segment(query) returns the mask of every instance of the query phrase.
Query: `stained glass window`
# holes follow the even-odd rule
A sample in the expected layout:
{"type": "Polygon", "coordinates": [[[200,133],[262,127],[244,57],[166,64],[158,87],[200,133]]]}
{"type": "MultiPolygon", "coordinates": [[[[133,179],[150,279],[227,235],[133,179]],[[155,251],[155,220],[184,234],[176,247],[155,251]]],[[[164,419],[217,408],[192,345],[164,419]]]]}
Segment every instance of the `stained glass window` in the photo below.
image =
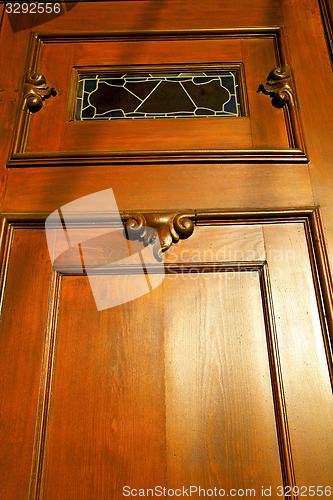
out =
{"type": "Polygon", "coordinates": [[[152,73],[137,73],[117,75],[83,75],[79,76],[76,110],[75,120],[97,120],[165,118],[200,117],[236,117],[241,115],[237,77],[237,71],[203,71],[205,72],[152,73]]]}

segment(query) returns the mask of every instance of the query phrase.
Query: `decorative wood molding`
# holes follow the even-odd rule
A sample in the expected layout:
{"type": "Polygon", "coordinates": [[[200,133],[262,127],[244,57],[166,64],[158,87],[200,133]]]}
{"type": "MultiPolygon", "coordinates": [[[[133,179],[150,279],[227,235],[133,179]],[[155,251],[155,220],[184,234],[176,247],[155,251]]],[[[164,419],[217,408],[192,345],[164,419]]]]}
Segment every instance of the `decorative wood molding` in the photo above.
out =
{"type": "MultiPolygon", "coordinates": [[[[190,210],[168,212],[138,211],[121,212],[121,217],[126,227],[135,232],[141,237],[145,238],[143,222],[149,226],[155,227],[161,239],[161,247],[165,251],[180,239],[188,238],[194,232],[194,226],[213,226],[223,224],[265,224],[299,222],[304,224],[317,300],[330,376],[333,384],[333,286],[330,263],[325,240],[325,236],[319,207],[237,211],[207,210],[190,210]]],[[[51,213],[1,213],[1,232],[0,257],[2,264],[0,275],[0,307],[5,285],[10,253],[15,229],[36,229],[45,230],[45,221],[50,214],[51,213]]],[[[97,214],[99,223],[111,225],[118,224],[118,217],[113,219],[110,213],[97,214]]],[[[262,269],[266,262],[257,262],[240,262],[234,264],[241,268],[262,269]]],[[[173,273],[179,268],[183,273],[186,266],[191,273],[191,265],[165,264],[165,273],[170,269],[173,273]]],[[[217,263],[212,264],[208,262],[195,262],[195,269],[211,267],[213,272],[217,269],[217,263]]],[[[82,221],[87,222],[87,215],[76,213],[73,218],[73,223],[82,226],[82,221]]],[[[67,273],[64,269],[59,274],[82,276],[82,268],[77,275],[71,266],[67,273]]],[[[130,273],[134,272],[131,266],[130,273]]],[[[119,269],[114,272],[119,274],[119,269]]]]}
{"type": "Polygon", "coordinates": [[[125,228],[128,239],[140,239],[146,245],[155,243],[154,248],[154,255],[158,260],[162,260],[161,253],[167,250],[181,239],[186,239],[193,234],[195,222],[195,212],[189,213],[180,213],[176,212],[168,213],[161,213],[139,212],[137,213],[123,214],[122,218],[125,223],[125,228]],[[156,238],[158,234],[160,244],[156,244],[156,238]]]}
{"type": "Polygon", "coordinates": [[[281,67],[277,67],[272,70],[268,75],[266,83],[260,85],[257,92],[262,92],[266,95],[269,95],[272,99],[272,103],[274,107],[279,108],[283,107],[288,101],[292,106],[294,103],[293,90],[291,84],[291,75],[289,66],[286,64],[281,67]]]}
{"type": "Polygon", "coordinates": [[[262,267],[259,276],[264,317],[265,324],[267,335],[267,343],[271,376],[273,391],[273,397],[278,435],[278,440],[282,470],[283,482],[285,486],[289,485],[292,490],[296,483],[293,462],[292,450],[291,445],[285,395],[283,384],[283,380],[279,350],[278,339],[274,314],[274,305],[271,288],[269,268],[267,262],[262,267]]]}
{"type": "MultiPolygon", "coordinates": [[[[118,151],[112,150],[62,151],[36,152],[27,150],[31,120],[39,117],[20,111],[15,129],[12,145],[7,164],[8,167],[50,166],[85,165],[118,165],[125,164],[130,165],[147,164],[208,163],[304,163],[308,162],[301,124],[298,114],[297,106],[289,106],[284,115],[289,141],[289,145],[280,149],[276,148],[241,149],[237,148],[185,149],[155,150],[130,150],[118,151]]],[[[270,28],[250,28],[227,30],[218,30],[194,32],[149,32],[84,34],[80,33],[32,33],[28,53],[27,68],[33,68],[37,73],[42,64],[43,47],[49,43],[58,43],[119,42],[138,41],[147,42],[158,41],[219,40],[239,38],[244,39],[252,38],[257,39],[273,39],[276,52],[276,61],[281,67],[288,59],[285,49],[283,32],[282,28],[274,27],[270,28]]],[[[240,91],[243,98],[243,114],[249,121],[245,87],[245,76],[241,66],[240,91]]],[[[74,107],[75,83],[69,96],[69,105],[74,107]]],[[[70,112],[67,110],[67,119],[70,119],[70,112]]]]}
{"type": "Polygon", "coordinates": [[[52,96],[56,96],[56,89],[48,87],[46,81],[45,77],[42,73],[33,71],[30,67],[26,72],[26,76],[24,85],[23,108],[27,108],[30,112],[34,113],[42,109],[45,100],[52,96]]]}
{"type": "Polygon", "coordinates": [[[50,292],[45,335],[44,349],[41,368],[40,389],[36,419],[35,437],[32,458],[32,470],[30,488],[30,498],[38,498],[39,494],[39,488],[42,481],[43,467],[45,460],[44,446],[47,434],[47,427],[45,424],[48,418],[51,398],[52,377],[49,369],[53,365],[55,354],[57,323],[60,300],[60,293],[62,282],[62,275],[53,269],[51,277],[50,292]]]}
{"type": "Polygon", "coordinates": [[[112,152],[112,157],[108,151],[76,152],[38,153],[23,152],[19,152],[12,154],[7,164],[10,168],[34,167],[38,166],[42,167],[59,166],[80,166],[85,165],[94,166],[105,165],[110,166],[115,165],[166,164],[170,164],[217,163],[273,163],[308,163],[309,160],[303,149],[296,147],[288,149],[275,150],[271,149],[263,150],[244,150],[240,149],[228,150],[211,150],[207,151],[183,150],[166,151],[162,150],[158,152],[146,150],[144,152],[136,151],[120,153],[116,152],[112,152]]]}
{"type": "Polygon", "coordinates": [[[324,29],[326,37],[329,55],[330,57],[332,67],[333,65],[333,5],[332,0],[319,0],[320,8],[323,21],[324,29]]]}
{"type": "MultiPolygon", "coordinates": [[[[126,229],[141,237],[148,244],[153,242],[145,226],[156,228],[161,239],[165,239],[164,246],[165,250],[181,238],[188,238],[193,232],[195,226],[215,226],[223,224],[268,224],[296,222],[303,222],[308,248],[324,342],[330,375],[333,379],[332,348],[330,337],[332,330],[332,302],[333,289],[320,212],[318,207],[299,209],[259,210],[236,212],[224,212],[220,210],[204,210],[177,212],[133,212],[121,213],[126,229]]],[[[214,264],[208,262],[176,264],[167,264],[166,273],[191,273],[193,268],[207,270],[213,273],[218,273],[232,269],[236,271],[258,271],[263,308],[271,383],[284,488],[296,484],[294,472],[292,452],[281,365],[269,271],[266,260],[252,262],[233,262],[214,264]]],[[[30,487],[31,494],[35,494],[41,481],[45,461],[44,450],[47,437],[47,425],[52,389],[52,369],[56,346],[56,330],[62,275],[67,273],[53,272],[50,285],[50,295],[41,376],[40,393],[38,404],[35,439],[33,451],[32,480],[30,487]]],[[[44,230],[44,223],[49,213],[2,214],[0,255],[2,262],[0,278],[0,297],[4,293],[7,270],[9,266],[11,247],[15,244],[14,231],[18,228],[27,230],[36,229],[44,230]]],[[[100,220],[110,223],[110,214],[100,214],[100,220]]],[[[80,224],[80,215],[86,222],[86,217],[81,214],[76,214],[75,222],[80,224]]],[[[68,272],[72,277],[76,273],[68,272]]]]}
{"type": "MultiPolygon", "coordinates": [[[[264,224],[298,222],[304,223],[309,251],[312,272],[315,285],[317,299],[323,331],[323,335],[331,377],[333,381],[333,285],[329,258],[325,241],[325,236],[319,207],[307,207],[303,208],[296,208],[237,211],[209,210],[189,210],[168,212],[136,211],[121,212],[121,217],[126,227],[140,226],[136,216],[142,215],[148,225],[155,224],[160,230],[161,239],[164,233],[169,236],[165,244],[171,243],[169,247],[164,246],[164,251],[180,239],[188,238],[194,232],[194,226],[212,226],[222,224],[264,224]],[[172,233],[175,234],[176,241],[173,241],[172,233]]],[[[51,213],[2,213],[0,259],[3,264],[0,276],[0,290],[4,289],[9,254],[12,242],[14,229],[45,229],[45,221],[50,214],[51,213]]],[[[111,225],[117,223],[118,218],[112,219],[112,213],[94,215],[94,219],[111,225]]],[[[82,225],[82,218],[86,223],[87,215],[76,213],[72,223],[82,225]]],[[[206,267],[210,263],[201,263],[206,267]]],[[[196,262],[196,269],[200,263],[196,262]]],[[[140,234],[142,228],[137,230],[140,234]]],[[[73,276],[73,270],[69,273],[73,276]]]]}
{"type": "MultiPolygon", "coordinates": [[[[291,75],[291,70],[288,64],[285,63],[271,70],[268,76],[265,84],[260,84],[257,92],[262,92],[272,98],[272,105],[277,108],[284,108],[286,112],[285,114],[287,122],[289,123],[290,141],[292,146],[301,150],[304,151],[306,150],[300,119],[295,98],[291,75]]],[[[284,54],[283,43],[281,37],[280,38],[281,53],[284,54]]],[[[282,63],[286,60],[284,55],[281,59],[282,63]]]]}

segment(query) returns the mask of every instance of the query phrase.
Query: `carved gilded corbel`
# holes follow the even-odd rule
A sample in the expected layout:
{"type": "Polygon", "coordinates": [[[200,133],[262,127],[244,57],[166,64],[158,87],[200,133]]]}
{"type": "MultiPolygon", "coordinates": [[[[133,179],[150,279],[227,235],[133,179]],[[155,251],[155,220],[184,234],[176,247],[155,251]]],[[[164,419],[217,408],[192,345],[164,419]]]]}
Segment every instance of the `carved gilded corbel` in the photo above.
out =
{"type": "Polygon", "coordinates": [[[274,68],[268,75],[266,83],[260,85],[257,92],[262,92],[266,95],[269,95],[272,99],[272,103],[274,107],[281,108],[288,102],[292,105],[294,105],[294,100],[293,91],[291,83],[291,75],[290,68],[287,64],[283,66],[274,68]]]}
{"type": "Polygon", "coordinates": [[[56,95],[56,91],[55,88],[48,88],[45,77],[42,73],[34,72],[30,67],[27,71],[24,85],[23,110],[27,108],[30,112],[34,113],[38,111],[43,107],[45,99],[56,95]]]}
{"type": "Polygon", "coordinates": [[[125,224],[125,228],[128,239],[140,239],[146,245],[155,243],[154,248],[154,255],[157,260],[162,260],[161,253],[167,250],[181,239],[185,239],[193,234],[195,222],[195,216],[194,212],[190,213],[181,213],[177,212],[169,213],[161,213],[137,212],[139,213],[123,214],[122,218],[125,224]],[[156,239],[158,235],[161,244],[156,244],[156,239]]]}

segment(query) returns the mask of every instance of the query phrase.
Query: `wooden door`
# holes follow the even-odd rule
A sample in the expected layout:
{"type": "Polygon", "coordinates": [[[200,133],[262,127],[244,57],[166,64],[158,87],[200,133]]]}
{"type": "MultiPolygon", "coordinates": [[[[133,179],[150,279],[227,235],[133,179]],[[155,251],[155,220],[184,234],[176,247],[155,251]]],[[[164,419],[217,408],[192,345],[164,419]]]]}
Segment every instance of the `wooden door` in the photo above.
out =
{"type": "Polygon", "coordinates": [[[332,69],[319,4],[314,0],[295,2],[276,1],[202,2],[104,1],[37,4],[2,6],[1,57],[3,76],[1,175],[2,249],[0,346],[1,368],[1,499],[99,499],[145,496],[295,498],[304,496],[330,498],[333,485],[332,300],[330,257],[332,246],[332,182],[330,172],[333,156],[330,125],[332,69]],[[80,78],[91,75],[199,73],[233,71],[238,84],[239,116],[117,120],[78,120],[75,113],[80,78]],[[120,228],[115,214],[88,203],[91,195],[112,188],[126,231],[138,234],[136,240],[124,240],[133,259],[144,247],[149,249],[149,260],[123,260],[120,238],[115,244],[113,231],[120,228]],[[97,307],[96,291],[105,298],[118,289],[141,287],[143,276],[146,289],[135,299],[109,307],[97,307]],[[51,213],[60,214],[51,249],[45,234],[45,222],[51,213]],[[163,250],[163,266],[157,266],[159,245],[163,250]],[[102,235],[100,239],[88,238],[89,230],[102,235]]]}

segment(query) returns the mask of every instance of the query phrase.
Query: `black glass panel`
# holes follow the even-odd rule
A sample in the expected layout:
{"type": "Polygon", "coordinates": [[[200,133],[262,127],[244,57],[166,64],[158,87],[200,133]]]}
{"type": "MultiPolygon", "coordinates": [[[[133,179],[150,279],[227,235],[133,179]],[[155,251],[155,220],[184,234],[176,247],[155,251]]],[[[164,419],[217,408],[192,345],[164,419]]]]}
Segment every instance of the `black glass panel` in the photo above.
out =
{"type": "Polygon", "coordinates": [[[143,100],[147,98],[148,96],[158,84],[158,82],[146,81],[133,83],[129,81],[127,81],[125,85],[125,88],[141,99],[143,100]]]}
{"type": "Polygon", "coordinates": [[[223,105],[228,101],[230,96],[229,91],[225,88],[221,86],[220,81],[216,80],[210,80],[209,84],[201,83],[194,83],[198,79],[193,79],[193,82],[185,82],[182,84],[183,86],[194,101],[197,107],[202,107],[210,109],[216,111],[223,111],[223,105]]]}
{"type": "Polygon", "coordinates": [[[75,120],[100,119],[124,119],[203,117],[241,116],[236,72],[229,71],[213,72],[206,71],[202,72],[148,74],[102,75],[81,76],[79,80],[75,120]]]}
{"type": "Polygon", "coordinates": [[[117,86],[112,86],[104,82],[100,82],[97,90],[90,94],[90,104],[96,108],[96,114],[99,115],[108,111],[121,109],[126,113],[134,110],[141,104],[141,100],[125,89],[125,88],[117,86]]]}
{"type": "Polygon", "coordinates": [[[95,111],[94,107],[90,106],[87,106],[82,112],[82,117],[85,118],[93,118],[95,113],[95,111]]]}
{"type": "Polygon", "coordinates": [[[162,81],[156,88],[152,94],[139,106],[138,111],[146,113],[155,114],[160,113],[164,114],[172,112],[183,111],[195,111],[195,106],[180,84],[172,82],[162,81]]]}

